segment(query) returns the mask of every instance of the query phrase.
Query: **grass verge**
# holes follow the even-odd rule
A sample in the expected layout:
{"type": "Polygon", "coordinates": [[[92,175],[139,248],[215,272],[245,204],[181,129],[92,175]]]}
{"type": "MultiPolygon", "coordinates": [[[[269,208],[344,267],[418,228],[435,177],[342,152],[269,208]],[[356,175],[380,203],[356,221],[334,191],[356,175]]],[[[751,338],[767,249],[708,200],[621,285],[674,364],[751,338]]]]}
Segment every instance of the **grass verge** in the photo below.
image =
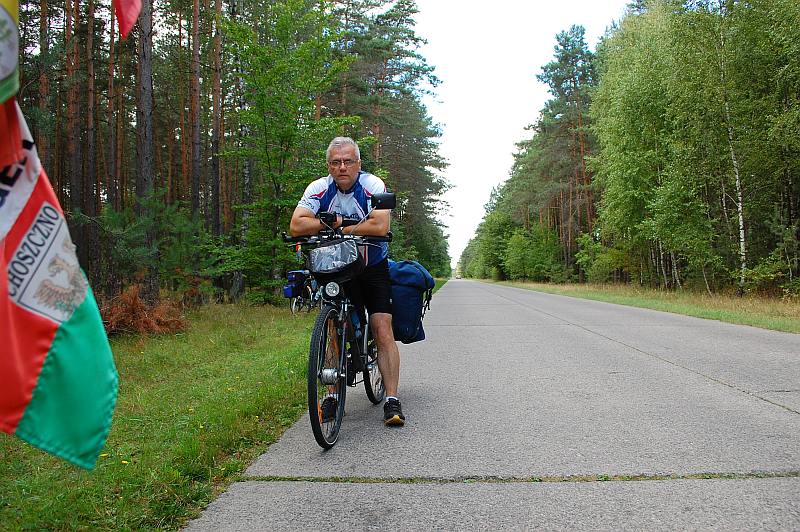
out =
{"type": "Polygon", "coordinates": [[[177,529],[225,487],[299,416],[305,407],[305,373],[308,344],[314,313],[292,317],[286,308],[211,305],[190,314],[188,332],[156,337],[128,336],[112,340],[112,348],[120,377],[119,397],[109,439],[94,471],[88,472],[41,452],[10,436],[0,433],[0,529],[177,529]]]}
{"type": "Polygon", "coordinates": [[[749,295],[742,297],[727,295],[718,295],[710,296],[705,293],[695,293],[687,291],[660,291],[635,287],[612,285],[556,285],[537,283],[501,282],[501,284],[554,294],[601,301],[674,313],[785,332],[800,333],[800,302],[761,297],[749,295]]]}
{"type": "Polygon", "coordinates": [[[435,285],[433,289],[433,294],[437,291],[446,283],[448,279],[444,278],[435,278],[435,285]]]}

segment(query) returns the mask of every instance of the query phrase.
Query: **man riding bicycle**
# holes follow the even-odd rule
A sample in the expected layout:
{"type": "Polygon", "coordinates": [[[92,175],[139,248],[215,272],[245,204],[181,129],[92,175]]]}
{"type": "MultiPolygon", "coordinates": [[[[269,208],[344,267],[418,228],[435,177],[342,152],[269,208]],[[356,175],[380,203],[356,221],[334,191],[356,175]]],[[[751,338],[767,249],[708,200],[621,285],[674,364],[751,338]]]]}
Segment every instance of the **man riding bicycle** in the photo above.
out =
{"type": "MultiPolygon", "coordinates": [[[[331,141],[326,153],[329,175],[316,180],[309,184],[293,213],[289,230],[293,237],[314,235],[327,228],[318,215],[324,212],[337,214],[330,228],[340,228],[345,218],[361,220],[367,218],[362,223],[342,228],[343,233],[367,236],[386,236],[390,226],[390,210],[370,210],[369,198],[374,194],[387,191],[384,182],[376,176],[361,170],[360,151],[355,141],[348,137],[336,137],[331,141]]],[[[384,424],[392,426],[403,426],[405,421],[397,394],[399,379],[400,357],[392,329],[391,287],[388,266],[388,244],[384,242],[377,246],[364,246],[360,249],[366,264],[364,271],[346,285],[347,292],[353,302],[367,310],[372,333],[376,340],[378,348],[378,365],[386,392],[386,401],[384,405],[384,424]]]]}

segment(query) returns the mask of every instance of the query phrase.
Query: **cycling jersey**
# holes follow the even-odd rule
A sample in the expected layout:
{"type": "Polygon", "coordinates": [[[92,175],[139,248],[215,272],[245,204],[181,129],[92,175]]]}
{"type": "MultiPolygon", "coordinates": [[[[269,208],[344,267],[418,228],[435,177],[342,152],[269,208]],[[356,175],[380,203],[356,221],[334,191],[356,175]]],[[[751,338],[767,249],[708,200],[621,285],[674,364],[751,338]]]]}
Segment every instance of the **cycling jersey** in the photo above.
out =
{"type": "MultiPolygon", "coordinates": [[[[385,192],[386,187],[383,181],[375,175],[360,170],[354,185],[345,193],[338,189],[333,177],[329,175],[316,180],[309,184],[297,205],[309,210],[316,215],[320,212],[331,212],[339,214],[344,218],[348,218],[362,220],[371,210],[370,199],[373,194],[385,192]]],[[[384,242],[360,247],[366,266],[374,265],[385,259],[388,255],[388,244],[384,242]]]]}

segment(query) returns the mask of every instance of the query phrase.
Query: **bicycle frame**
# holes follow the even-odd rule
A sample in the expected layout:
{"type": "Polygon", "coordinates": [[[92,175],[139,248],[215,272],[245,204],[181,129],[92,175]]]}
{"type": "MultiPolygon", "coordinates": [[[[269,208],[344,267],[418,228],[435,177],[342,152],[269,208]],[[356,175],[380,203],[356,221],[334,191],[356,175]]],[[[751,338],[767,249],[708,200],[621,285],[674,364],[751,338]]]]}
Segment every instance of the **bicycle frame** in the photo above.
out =
{"type": "MultiPolygon", "coordinates": [[[[368,314],[352,302],[343,288],[340,293],[335,296],[329,296],[323,292],[322,299],[322,306],[331,305],[337,309],[339,318],[337,325],[337,336],[344,356],[351,355],[351,360],[347,367],[352,367],[357,374],[365,369],[365,356],[367,349],[369,319],[368,314]],[[346,345],[354,346],[356,352],[348,351],[346,345]],[[358,324],[353,321],[354,313],[358,315],[358,324]]],[[[348,382],[348,386],[353,387],[362,382],[354,379],[353,382],[348,382]]]]}

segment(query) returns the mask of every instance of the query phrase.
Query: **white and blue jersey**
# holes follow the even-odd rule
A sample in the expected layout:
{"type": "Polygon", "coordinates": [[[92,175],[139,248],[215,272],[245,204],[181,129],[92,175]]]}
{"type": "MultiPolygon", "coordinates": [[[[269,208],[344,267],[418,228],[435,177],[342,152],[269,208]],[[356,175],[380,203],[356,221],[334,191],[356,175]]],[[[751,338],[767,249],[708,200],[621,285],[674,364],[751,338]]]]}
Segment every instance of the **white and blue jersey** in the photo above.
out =
{"type": "MultiPolygon", "coordinates": [[[[297,205],[309,210],[316,215],[320,212],[334,212],[345,218],[364,219],[371,211],[370,199],[373,194],[385,192],[387,187],[380,178],[372,174],[360,171],[352,188],[345,192],[340,191],[331,175],[316,180],[309,184],[297,205]]],[[[361,246],[361,251],[366,265],[370,266],[379,263],[388,256],[388,245],[385,241],[367,246],[361,246]]]]}

